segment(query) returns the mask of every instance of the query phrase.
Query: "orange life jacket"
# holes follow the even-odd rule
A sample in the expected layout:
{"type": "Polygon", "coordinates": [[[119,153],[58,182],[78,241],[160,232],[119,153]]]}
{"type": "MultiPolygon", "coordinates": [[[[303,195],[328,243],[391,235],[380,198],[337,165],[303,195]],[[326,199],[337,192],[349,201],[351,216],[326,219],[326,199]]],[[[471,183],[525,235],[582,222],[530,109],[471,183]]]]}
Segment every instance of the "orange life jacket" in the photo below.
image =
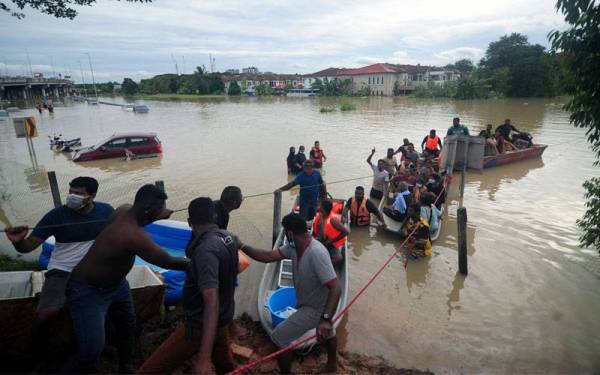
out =
{"type": "MultiPolygon", "coordinates": [[[[318,231],[319,223],[321,219],[321,213],[317,214],[313,222],[313,236],[318,235],[317,239],[323,237],[323,235],[330,240],[332,240],[339,236],[341,232],[334,227],[331,223],[331,218],[337,218],[339,221],[339,215],[335,214],[332,211],[329,216],[325,220],[323,224],[323,229],[324,233],[319,233],[318,231]]],[[[337,249],[341,247],[344,243],[346,238],[345,236],[337,241],[332,243],[332,246],[337,249]]]]}
{"type": "Polygon", "coordinates": [[[429,136],[428,135],[425,147],[425,148],[429,150],[438,150],[439,141],[439,137],[437,135],[433,138],[432,138],[429,136]]]}
{"type": "Polygon", "coordinates": [[[352,222],[359,226],[366,226],[370,224],[370,214],[366,206],[367,198],[363,198],[359,207],[357,203],[355,196],[352,200],[350,209],[351,213],[351,218],[352,222]]]}

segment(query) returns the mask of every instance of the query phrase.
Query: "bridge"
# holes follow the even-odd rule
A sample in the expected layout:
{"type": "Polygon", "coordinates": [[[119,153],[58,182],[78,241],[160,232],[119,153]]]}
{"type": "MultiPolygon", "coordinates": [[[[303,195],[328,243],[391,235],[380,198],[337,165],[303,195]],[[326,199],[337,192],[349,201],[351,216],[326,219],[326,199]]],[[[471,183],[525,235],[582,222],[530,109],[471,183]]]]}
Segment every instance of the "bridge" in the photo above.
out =
{"type": "Polygon", "coordinates": [[[17,102],[25,102],[31,104],[41,101],[42,97],[46,96],[50,98],[57,99],[61,98],[69,94],[70,88],[74,82],[66,79],[53,78],[11,77],[4,76],[0,78],[0,101],[17,102]]]}

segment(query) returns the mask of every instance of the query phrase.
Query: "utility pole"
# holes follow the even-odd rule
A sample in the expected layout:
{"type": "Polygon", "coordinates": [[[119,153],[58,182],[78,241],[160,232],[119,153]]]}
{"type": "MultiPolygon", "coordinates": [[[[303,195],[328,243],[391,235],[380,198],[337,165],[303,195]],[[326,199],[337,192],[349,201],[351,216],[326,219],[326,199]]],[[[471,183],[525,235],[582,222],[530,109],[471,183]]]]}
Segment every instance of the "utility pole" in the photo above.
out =
{"type": "Polygon", "coordinates": [[[54,65],[53,56],[51,56],[51,65],[54,79],[55,77],[56,79],[56,74],[54,65]]]}
{"type": "Polygon", "coordinates": [[[32,79],[34,77],[32,69],[31,61],[30,60],[30,56],[27,48],[26,51],[26,52],[28,63],[31,76],[32,79]]]}
{"type": "Polygon", "coordinates": [[[86,52],[85,54],[87,54],[90,67],[92,77],[92,81],[95,94],[96,100],[98,100],[98,95],[95,83],[94,75],[91,58],[90,53],[86,52]]]}
{"type": "Polygon", "coordinates": [[[84,95],[87,100],[87,92],[85,84],[84,76],[82,66],[80,61],[78,61],[80,68],[82,80],[83,87],[84,91],[84,95]]]}
{"type": "Polygon", "coordinates": [[[172,53],[171,56],[173,62],[175,66],[176,73],[179,77],[179,71],[177,61],[174,57],[172,53]]]}

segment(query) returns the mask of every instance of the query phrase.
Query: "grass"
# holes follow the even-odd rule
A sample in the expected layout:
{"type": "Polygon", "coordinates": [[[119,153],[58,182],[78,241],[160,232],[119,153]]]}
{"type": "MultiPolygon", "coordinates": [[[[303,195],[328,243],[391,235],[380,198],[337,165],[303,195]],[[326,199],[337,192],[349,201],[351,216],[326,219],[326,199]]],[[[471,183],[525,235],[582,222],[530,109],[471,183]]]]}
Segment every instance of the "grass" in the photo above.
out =
{"type": "Polygon", "coordinates": [[[351,111],[356,109],[356,106],[354,104],[348,103],[343,103],[340,108],[341,111],[351,111]]]}
{"type": "Polygon", "coordinates": [[[325,107],[321,107],[320,110],[321,113],[328,113],[336,111],[336,108],[332,106],[323,106],[325,107]]]}
{"type": "Polygon", "coordinates": [[[40,270],[37,262],[14,258],[7,255],[0,255],[0,271],[17,271],[36,270],[40,270]]]}

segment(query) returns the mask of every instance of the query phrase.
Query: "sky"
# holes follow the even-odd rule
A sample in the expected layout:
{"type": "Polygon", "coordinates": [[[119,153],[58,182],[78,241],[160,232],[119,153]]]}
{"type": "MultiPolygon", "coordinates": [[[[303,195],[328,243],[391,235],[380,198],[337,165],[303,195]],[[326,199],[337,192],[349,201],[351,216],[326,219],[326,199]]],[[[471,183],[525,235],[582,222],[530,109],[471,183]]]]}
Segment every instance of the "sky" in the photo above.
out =
{"type": "Polygon", "coordinates": [[[198,66],[204,65],[210,70],[209,53],[214,59],[215,71],[255,66],[261,71],[306,74],[330,67],[354,68],[380,62],[442,66],[466,57],[476,62],[484,55],[488,44],[509,33],[518,32],[528,36],[530,42],[549,47],[547,36],[551,30],[567,28],[562,15],[556,12],[554,0],[439,0],[299,1],[277,0],[202,1],[192,0],[158,0],[145,4],[99,0],[93,7],[76,7],[79,13],[75,20],[59,19],[29,9],[25,9],[26,18],[19,20],[4,12],[0,13],[0,75],[30,75],[28,56],[34,73],[41,72],[44,76],[69,75],[77,82],[81,81],[82,69],[85,81],[91,83],[90,55],[96,82],[122,81],[125,76],[137,80],[163,73],[176,73],[175,62],[180,73],[190,73],[198,66]]]}

